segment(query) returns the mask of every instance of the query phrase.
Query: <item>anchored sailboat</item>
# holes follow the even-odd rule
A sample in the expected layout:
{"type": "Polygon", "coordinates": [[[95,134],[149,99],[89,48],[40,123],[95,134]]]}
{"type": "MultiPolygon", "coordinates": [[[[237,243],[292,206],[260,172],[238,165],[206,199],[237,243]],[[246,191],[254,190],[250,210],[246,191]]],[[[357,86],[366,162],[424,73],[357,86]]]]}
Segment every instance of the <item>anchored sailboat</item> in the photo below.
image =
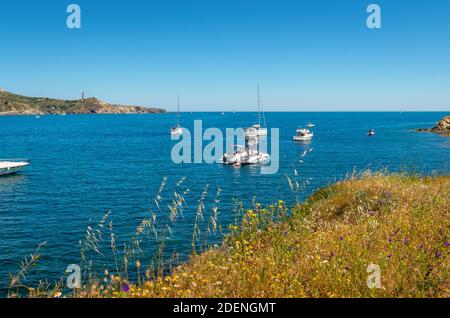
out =
{"type": "Polygon", "coordinates": [[[260,96],[259,83],[257,87],[258,95],[258,124],[256,124],[251,127],[244,129],[245,145],[240,145],[236,146],[234,151],[232,152],[225,153],[222,159],[222,164],[232,164],[236,166],[251,164],[258,164],[268,162],[270,159],[270,154],[260,151],[259,146],[259,140],[261,136],[266,136],[267,134],[266,121],[263,113],[264,124],[264,128],[261,127],[261,109],[260,96]]]}
{"type": "Polygon", "coordinates": [[[183,133],[183,128],[181,127],[180,118],[180,99],[178,95],[178,100],[177,105],[178,109],[177,110],[177,124],[175,127],[171,128],[171,134],[172,136],[179,135],[183,133]]]}
{"type": "Polygon", "coordinates": [[[257,93],[258,113],[258,124],[256,124],[251,127],[245,129],[245,135],[248,136],[252,136],[256,134],[257,137],[263,136],[267,136],[267,128],[265,115],[263,111],[262,111],[260,94],[260,90],[259,83],[257,85],[257,93]],[[264,127],[261,127],[261,112],[262,112],[264,124],[264,127]]]}

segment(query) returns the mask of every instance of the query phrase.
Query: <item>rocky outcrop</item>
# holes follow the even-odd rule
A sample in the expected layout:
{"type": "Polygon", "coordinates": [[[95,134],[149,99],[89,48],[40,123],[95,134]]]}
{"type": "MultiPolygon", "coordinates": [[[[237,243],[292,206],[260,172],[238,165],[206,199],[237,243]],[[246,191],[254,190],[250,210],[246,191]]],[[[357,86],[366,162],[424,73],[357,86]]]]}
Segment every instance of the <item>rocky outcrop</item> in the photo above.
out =
{"type": "Polygon", "coordinates": [[[14,94],[0,90],[0,115],[32,115],[55,114],[126,114],[149,113],[165,113],[166,111],[160,108],[151,108],[139,106],[128,106],[111,104],[101,101],[96,98],[91,98],[75,100],[63,100],[44,97],[28,97],[14,94]]]}
{"type": "Polygon", "coordinates": [[[417,131],[422,132],[432,132],[445,135],[450,136],[450,116],[446,116],[435,124],[437,125],[432,128],[426,129],[417,129],[417,131]]]}

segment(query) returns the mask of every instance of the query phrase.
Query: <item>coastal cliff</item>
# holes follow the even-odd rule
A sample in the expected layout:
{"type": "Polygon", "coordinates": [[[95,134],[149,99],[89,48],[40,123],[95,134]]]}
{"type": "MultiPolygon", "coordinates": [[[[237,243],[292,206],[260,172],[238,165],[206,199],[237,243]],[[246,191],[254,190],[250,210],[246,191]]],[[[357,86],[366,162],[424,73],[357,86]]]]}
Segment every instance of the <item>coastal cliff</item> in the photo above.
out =
{"type": "Polygon", "coordinates": [[[448,136],[450,136],[450,116],[445,116],[444,118],[437,122],[435,126],[432,128],[428,128],[430,129],[425,128],[417,129],[418,132],[432,132],[448,136]]]}
{"type": "Polygon", "coordinates": [[[96,98],[83,98],[76,100],[64,100],[45,97],[29,97],[13,94],[0,89],[0,115],[33,115],[56,114],[126,114],[149,113],[165,113],[165,110],[160,108],[150,108],[139,106],[129,106],[106,103],[96,98]]]}

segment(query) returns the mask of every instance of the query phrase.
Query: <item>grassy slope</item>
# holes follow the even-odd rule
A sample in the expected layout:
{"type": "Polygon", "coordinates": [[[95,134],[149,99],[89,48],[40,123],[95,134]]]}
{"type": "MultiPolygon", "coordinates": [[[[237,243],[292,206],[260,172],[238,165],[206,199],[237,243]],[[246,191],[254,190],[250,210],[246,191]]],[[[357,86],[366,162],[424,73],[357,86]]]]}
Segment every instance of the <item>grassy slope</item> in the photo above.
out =
{"type": "MultiPolygon", "coordinates": [[[[424,178],[374,175],[365,177],[361,180],[349,180],[318,191],[304,204],[294,209],[293,214],[282,222],[266,223],[267,210],[259,208],[247,212],[239,229],[235,229],[235,235],[227,240],[221,249],[208,251],[193,257],[189,263],[174,270],[170,276],[131,287],[129,292],[113,292],[113,296],[152,297],[450,297],[449,245],[450,235],[450,177],[424,178]],[[373,262],[381,267],[382,289],[368,289],[367,284],[367,266],[373,262]]],[[[89,292],[83,296],[99,296],[89,292]]],[[[283,202],[276,209],[283,208],[283,202]]]]}

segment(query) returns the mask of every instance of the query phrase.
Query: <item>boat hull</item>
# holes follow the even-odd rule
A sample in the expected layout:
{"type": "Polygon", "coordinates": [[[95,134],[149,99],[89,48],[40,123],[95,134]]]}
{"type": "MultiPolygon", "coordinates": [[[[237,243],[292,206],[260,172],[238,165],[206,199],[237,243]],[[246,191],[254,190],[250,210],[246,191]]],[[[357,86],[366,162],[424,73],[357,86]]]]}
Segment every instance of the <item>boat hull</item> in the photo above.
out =
{"type": "Polygon", "coordinates": [[[312,140],[312,136],[294,136],[293,139],[295,141],[310,141],[312,140]]]}
{"type": "Polygon", "coordinates": [[[244,165],[259,164],[267,162],[270,160],[270,155],[266,153],[260,153],[257,155],[238,155],[230,153],[229,154],[225,154],[225,155],[222,160],[221,163],[225,165],[244,165]]]}
{"type": "Polygon", "coordinates": [[[19,172],[20,170],[29,165],[29,163],[23,162],[0,162],[0,176],[3,176],[15,174],[19,172]]]}

